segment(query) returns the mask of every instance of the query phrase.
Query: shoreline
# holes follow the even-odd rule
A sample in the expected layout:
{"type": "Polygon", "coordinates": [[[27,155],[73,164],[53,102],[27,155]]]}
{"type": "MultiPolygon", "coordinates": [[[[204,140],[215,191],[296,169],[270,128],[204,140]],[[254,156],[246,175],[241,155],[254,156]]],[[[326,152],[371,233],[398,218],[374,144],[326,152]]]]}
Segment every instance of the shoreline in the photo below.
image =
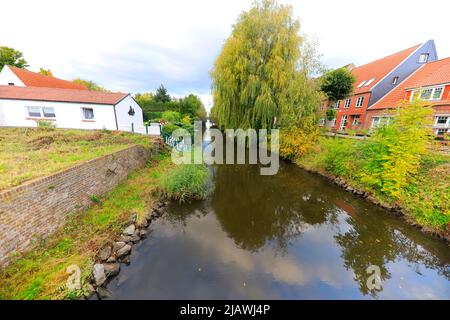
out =
{"type": "Polygon", "coordinates": [[[325,171],[305,167],[304,165],[289,161],[290,162],[308,172],[319,176],[340,187],[344,190],[375,205],[400,218],[407,224],[419,230],[423,233],[450,244],[450,233],[445,231],[431,228],[420,224],[408,215],[406,209],[398,206],[394,206],[384,203],[371,193],[364,190],[353,187],[352,185],[343,178],[334,175],[325,171]]]}

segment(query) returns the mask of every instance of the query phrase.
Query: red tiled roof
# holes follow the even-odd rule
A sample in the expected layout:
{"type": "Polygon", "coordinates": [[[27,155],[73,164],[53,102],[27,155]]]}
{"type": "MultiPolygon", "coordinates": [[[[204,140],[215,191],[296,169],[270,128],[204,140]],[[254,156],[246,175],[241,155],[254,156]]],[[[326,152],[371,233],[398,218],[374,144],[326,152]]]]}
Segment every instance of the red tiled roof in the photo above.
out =
{"type": "Polygon", "coordinates": [[[89,90],[85,86],[73,82],[60,79],[50,76],[48,76],[33,72],[23,69],[12,66],[8,66],[13,73],[27,86],[32,87],[42,87],[53,88],[68,89],[85,90],[89,90]]]}
{"type": "Polygon", "coordinates": [[[354,87],[354,94],[358,94],[370,91],[375,85],[387,75],[397,66],[416,50],[423,44],[420,44],[415,46],[369,63],[362,66],[357,67],[351,70],[352,74],[355,76],[356,80],[354,87]],[[374,78],[374,81],[368,86],[364,86],[360,88],[357,88],[362,81],[367,81],[374,78]]]}
{"type": "MultiPolygon", "coordinates": [[[[368,109],[375,109],[394,108],[399,102],[405,98],[406,90],[411,89],[428,86],[439,85],[439,84],[450,83],[450,58],[448,58],[428,63],[422,66],[407,78],[394,89],[373,105],[368,109]]],[[[450,97],[446,97],[446,99],[435,102],[432,104],[435,105],[450,104],[450,97]]]]}
{"type": "Polygon", "coordinates": [[[95,104],[114,105],[116,104],[128,95],[124,93],[117,93],[83,90],[66,89],[52,88],[30,87],[8,86],[0,85],[0,99],[30,100],[43,101],[66,102],[95,104]]]}

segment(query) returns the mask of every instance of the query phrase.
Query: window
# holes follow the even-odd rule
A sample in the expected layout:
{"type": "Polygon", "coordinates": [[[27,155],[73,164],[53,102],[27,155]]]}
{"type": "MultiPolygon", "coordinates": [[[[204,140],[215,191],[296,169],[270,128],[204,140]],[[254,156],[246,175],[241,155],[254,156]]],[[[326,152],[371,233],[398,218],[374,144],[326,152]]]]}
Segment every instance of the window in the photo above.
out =
{"type": "Polygon", "coordinates": [[[427,63],[428,61],[429,55],[428,53],[424,53],[420,55],[419,59],[419,63],[427,63]]]}
{"type": "Polygon", "coordinates": [[[27,110],[28,108],[28,113],[29,117],[36,118],[41,118],[41,111],[39,107],[28,107],[27,110]]]}
{"type": "Polygon", "coordinates": [[[319,123],[321,126],[325,125],[325,118],[321,118],[319,121],[319,123]]]}
{"type": "Polygon", "coordinates": [[[340,108],[341,100],[339,100],[335,102],[335,109],[339,109],[340,108]]]}
{"type": "Polygon", "coordinates": [[[372,120],[372,128],[376,128],[382,126],[387,125],[390,123],[391,119],[391,117],[386,116],[382,116],[380,117],[373,117],[372,120]]]}
{"type": "Polygon", "coordinates": [[[82,108],[83,114],[83,119],[86,120],[93,120],[94,118],[94,112],[92,108],[82,108]]]}
{"type": "Polygon", "coordinates": [[[375,79],[376,78],[372,78],[364,84],[366,85],[364,86],[369,86],[375,79]]]}
{"type": "Polygon", "coordinates": [[[358,125],[360,124],[359,119],[360,121],[360,117],[361,116],[358,115],[354,116],[353,123],[353,125],[359,126],[358,125]]]}
{"type": "Polygon", "coordinates": [[[362,81],[358,86],[357,88],[359,88],[363,87],[366,82],[367,81],[362,81]]]}
{"type": "Polygon", "coordinates": [[[420,95],[420,99],[429,100],[430,100],[433,90],[434,89],[426,89],[422,91],[420,95]]]}
{"type": "Polygon", "coordinates": [[[435,126],[443,127],[447,126],[448,118],[449,120],[450,116],[437,116],[435,122],[435,126]]]}
{"type": "Polygon", "coordinates": [[[56,116],[54,110],[54,108],[46,107],[27,107],[29,117],[34,118],[55,118],[56,116]]]}
{"type": "Polygon", "coordinates": [[[133,107],[132,109],[131,105],[128,113],[130,116],[134,116],[135,115],[135,111],[133,107]]]}
{"type": "Polygon", "coordinates": [[[351,103],[351,98],[347,99],[346,99],[344,108],[349,108],[351,103]]]}
{"type": "Polygon", "coordinates": [[[394,85],[398,84],[399,77],[397,76],[393,78],[392,84],[394,85]]]}
{"type": "Polygon", "coordinates": [[[344,130],[345,126],[346,128],[347,120],[347,115],[343,115],[341,119],[340,125],[340,129],[341,131],[344,130]]]}
{"type": "Polygon", "coordinates": [[[442,128],[438,129],[436,131],[437,136],[438,135],[443,135],[448,132],[448,129],[442,128]]]}
{"type": "Polygon", "coordinates": [[[16,84],[9,82],[11,83],[8,83],[9,86],[14,86],[16,84]]]}
{"type": "Polygon", "coordinates": [[[356,107],[360,107],[362,106],[364,101],[364,97],[360,96],[362,97],[358,97],[356,104],[356,107]]]}
{"type": "Polygon", "coordinates": [[[420,99],[427,100],[440,100],[443,92],[443,87],[438,87],[436,88],[430,88],[422,90],[420,94],[420,99]]]}
{"type": "Polygon", "coordinates": [[[432,100],[440,100],[441,98],[442,93],[443,91],[443,87],[438,87],[440,88],[435,88],[433,94],[432,98],[434,99],[432,100]]]}
{"type": "Polygon", "coordinates": [[[42,107],[43,115],[46,118],[55,118],[56,116],[54,110],[54,108],[52,108],[44,107],[43,109],[42,107]]]}
{"type": "Polygon", "coordinates": [[[332,127],[335,127],[336,125],[336,121],[337,121],[335,117],[332,121],[332,127]]]}

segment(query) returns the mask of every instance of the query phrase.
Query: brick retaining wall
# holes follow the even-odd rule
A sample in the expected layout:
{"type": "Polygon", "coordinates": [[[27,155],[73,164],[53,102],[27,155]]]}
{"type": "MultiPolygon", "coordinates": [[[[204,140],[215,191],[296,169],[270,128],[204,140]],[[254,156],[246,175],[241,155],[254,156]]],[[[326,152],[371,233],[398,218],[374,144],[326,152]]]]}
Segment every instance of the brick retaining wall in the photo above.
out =
{"type": "Polygon", "coordinates": [[[144,165],[146,161],[159,151],[160,146],[157,142],[151,150],[136,145],[119,151],[72,167],[52,175],[32,180],[14,188],[0,192],[0,266],[4,266],[9,262],[11,255],[16,252],[22,252],[30,248],[35,240],[48,236],[64,224],[68,213],[84,209],[92,203],[91,199],[93,195],[99,196],[111,190],[127,177],[129,173],[138,167],[144,165]]]}

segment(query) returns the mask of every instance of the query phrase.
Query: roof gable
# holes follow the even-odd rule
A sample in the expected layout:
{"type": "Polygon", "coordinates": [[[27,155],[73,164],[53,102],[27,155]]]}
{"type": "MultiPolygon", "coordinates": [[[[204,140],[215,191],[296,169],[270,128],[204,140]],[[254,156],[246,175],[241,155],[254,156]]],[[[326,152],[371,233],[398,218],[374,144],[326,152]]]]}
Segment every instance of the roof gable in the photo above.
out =
{"type": "Polygon", "coordinates": [[[42,87],[53,88],[68,89],[85,90],[89,90],[85,86],[73,82],[60,79],[50,76],[43,75],[38,73],[32,72],[28,70],[19,68],[12,66],[6,66],[28,87],[42,87]]]}
{"type": "Polygon", "coordinates": [[[355,68],[351,70],[352,74],[355,76],[356,80],[354,87],[354,94],[358,94],[370,91],[374,87],[391,72],[400,64],[418,49],[423,44],[420,44],[415,46],[401,51],[377,60],[361,66],[355,68]],[[364,81],[370,85],[365,85],[358,87],[364,81]]]}
{"type": "Polygon", "coordinates": [[[429,86],[434,86],[442,84],[450,83],[450,58],[446,58],[423,65],[394,89],[368,109],[377,109],[392,108],[396,106],[399,102],[405,98],[406,90],[429,86]]]}

